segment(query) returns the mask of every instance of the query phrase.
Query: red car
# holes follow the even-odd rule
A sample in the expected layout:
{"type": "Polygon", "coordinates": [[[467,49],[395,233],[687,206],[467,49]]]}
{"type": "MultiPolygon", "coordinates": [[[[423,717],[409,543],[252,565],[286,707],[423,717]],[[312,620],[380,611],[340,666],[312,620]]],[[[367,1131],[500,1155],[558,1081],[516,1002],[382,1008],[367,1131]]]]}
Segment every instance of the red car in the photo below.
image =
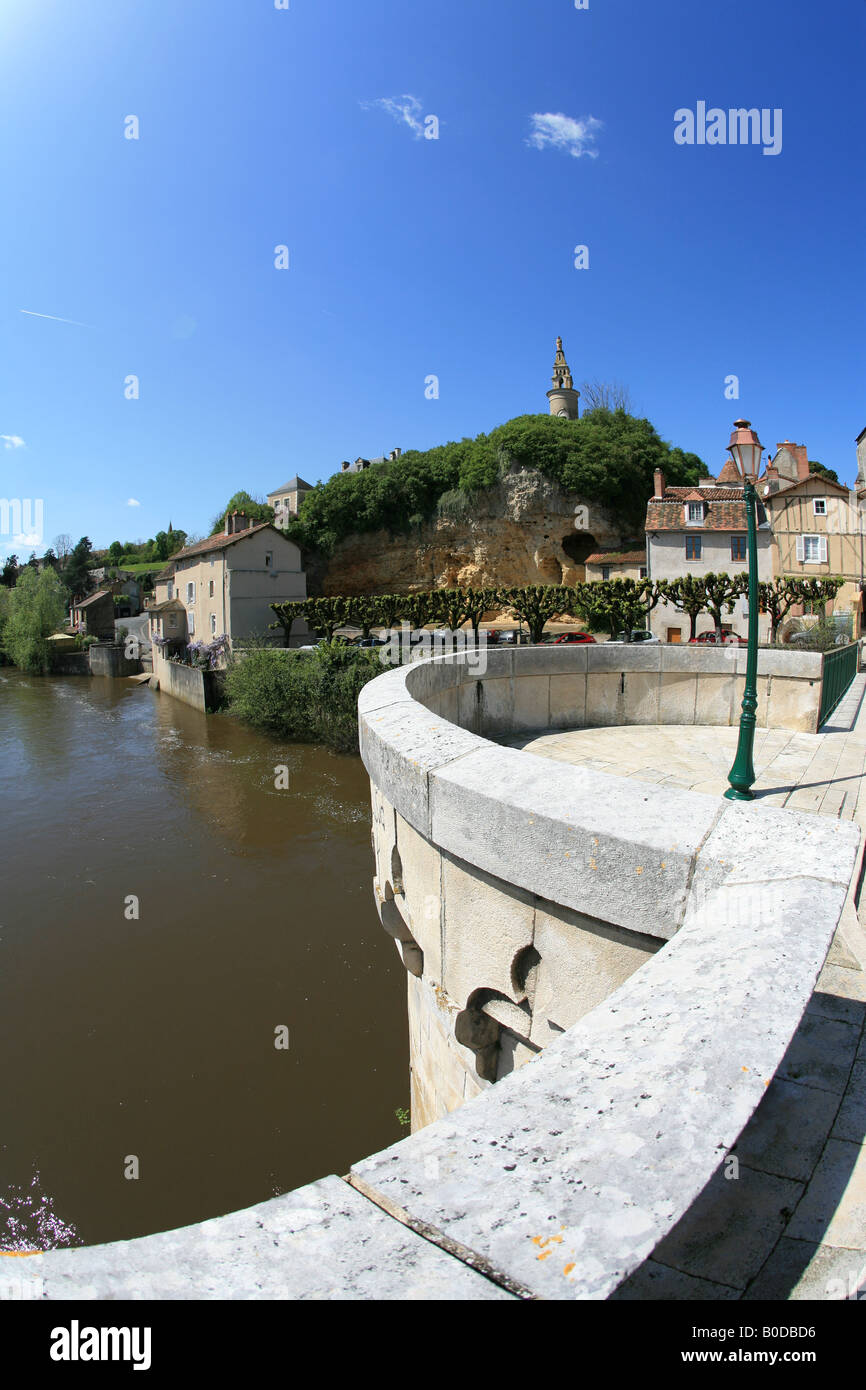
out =
{"type": "Polygon", "coordinates": [[[575,643],[595,643],[595,638],[590,633],[581,631],[564,633],[554,639],[554,644],[575,643]]]}
{"type": "Polygon", "coordinates": [[[747,646],[747,640],[733,633],[723,633],[719,639],[714,630],[709,630],[691,639],[688,644],[732,645],[747,646]]]}

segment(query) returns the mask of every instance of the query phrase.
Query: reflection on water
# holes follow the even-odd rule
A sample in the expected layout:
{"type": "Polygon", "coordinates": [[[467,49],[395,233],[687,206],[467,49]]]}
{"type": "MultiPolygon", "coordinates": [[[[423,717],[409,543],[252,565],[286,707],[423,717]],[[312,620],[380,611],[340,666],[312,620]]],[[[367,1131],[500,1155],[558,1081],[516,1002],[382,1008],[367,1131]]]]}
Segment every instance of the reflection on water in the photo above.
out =
{"type": "Polygon", "coordinates": [[[345,1172],[352,1160],[400,1137],[394,1113],[408,1092],[404,974],[372,907],[368,780],[359,760],[265,738],[224,716],[207,716],[133,683],[79,678],[36,680],[4,667],[0,672],[0,808],[4,862],[0,906],[0,1194],[29,1189],[35,1168],[61,1221],[90,1243],[165,1229],[254,1203],[330,1172],[345,1172]],[[289,1051],[274,1048],[275,1029],[289,1028],[289,1051]],[[277,766],[289,768],[289,790],[275,789],[277,766]]]}

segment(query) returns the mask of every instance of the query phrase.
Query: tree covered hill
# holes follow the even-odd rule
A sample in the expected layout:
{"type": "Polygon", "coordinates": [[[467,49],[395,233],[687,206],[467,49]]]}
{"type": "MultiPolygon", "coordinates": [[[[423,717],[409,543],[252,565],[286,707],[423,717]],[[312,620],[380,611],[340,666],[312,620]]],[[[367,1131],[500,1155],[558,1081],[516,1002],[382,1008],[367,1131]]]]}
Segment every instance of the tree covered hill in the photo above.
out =
{"type": "Polygon", "coordinates": [[[399,457],[357,473],[340,473],[305,495],[298,520],[291,525],[288,534],[305,549],[314,548],[328,554],[345,535],[385,529],[397,534],[436,515],[469,512],[472,495],[495,484],[513,468],[535,469],[558,482],[565,489],[620,513],[626,530],[642,531],[647,498],[653,493],[653,469],[661,466],[670,485],[694,483],[708,472],[700,458],[662,440],[650,422],[625,413],[598,408],[573,421],[541,414],[516,417],[486,434],[422,451],[408,450],[399,457]]]}

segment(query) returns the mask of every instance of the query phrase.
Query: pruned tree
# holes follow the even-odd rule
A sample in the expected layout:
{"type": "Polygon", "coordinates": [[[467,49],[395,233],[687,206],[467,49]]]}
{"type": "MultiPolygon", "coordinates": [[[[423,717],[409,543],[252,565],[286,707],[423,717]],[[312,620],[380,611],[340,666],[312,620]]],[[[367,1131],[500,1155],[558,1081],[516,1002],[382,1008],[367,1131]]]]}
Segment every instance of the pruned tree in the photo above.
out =
{"type": "Polygon", "coordinates": [[[840,578],[803,578],[795,576],[777,576],[773,580],[759,583],[759,597],[761,609],[770,616],[770,641],[775,644],[782,623],[793,606],[802,603],[825,603],[835,598],[844,581],[840,578]]]}
{"type": "Polygon", "coordinates": [[[660,597],[689,618],[690,627],[689,640],[693,640],[696,635],[697,617],[707,609],[706,592],[702,578],[688,574],[675,579],[658,581],[656,586],[660,597]]]}
{"type": "Polygon", "coordinates": [[[733,576],[725,572],[708,572],[702,579],[705,595],[705,609],[713,620],[717,642],[722,640],[722,626],[723,616],[732,614],[737,599],[748,594],[748,573],[741,573],[733,576]]]}
{"type": "Polygon", "coordinates": [[[645,582],[624,578],[592,582],[584,585],[576,591],[574,603],[578,615],[592,632],[607,632],[612,639],[621,631],[626,632],[626,640],[630,642],[632,629],[640,625],[646,619],[647,605],[645,582]]]}
{"type": "Polygon", "coordinates": [[[499,590],[499,597],[502,603],[513,610],[521,620],[526,622],[529,628],[530,641],[535,644],[540,643],[546,623],[563,610],[563,586],[555,585],[536,585],[521,587],[506,587],[499,590]]]}

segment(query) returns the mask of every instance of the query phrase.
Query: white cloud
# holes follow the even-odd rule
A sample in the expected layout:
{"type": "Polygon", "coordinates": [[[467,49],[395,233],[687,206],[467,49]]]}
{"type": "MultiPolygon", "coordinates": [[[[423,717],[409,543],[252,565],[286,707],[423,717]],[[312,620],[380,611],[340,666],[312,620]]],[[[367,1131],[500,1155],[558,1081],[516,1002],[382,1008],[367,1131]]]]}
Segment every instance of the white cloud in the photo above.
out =
{"type": "Polygon", "coordinates": [[[603,122],[591,116],[574,119],[561,113],[536,113],[531,116],[532,129],[526,143],[532,147],[541,150],[548,146],[565,151],[576,159],[584,155],[595,158],[599,155],[595,145],[596,133],[603,128],[603,122]]]}
{"type": "Polygon", "coordinates": [[[419,118],[423,109],[422,102],[416,97],[410,94],[406,94],[398,97],[376,99],[374,102],[360,103],[363,109],[377,108],[383,110],[399,123],[407,125],[412,131],[416,138],[421,138],[424,131],[423,123],[419,118]]]}
{"type": "Polygon", "coordinates": [[[138,507],[142,504],[136,499],[130,497],[127,501],[127,506],[132,507],[138,507]]]}
{"type": "Polygon", "coordinates": [[[4,448],[8,450],[24,447],[25,441],[21,437],[13,435],[5,435],[0,435],[0,439],[3,443],[4,448]]]}

